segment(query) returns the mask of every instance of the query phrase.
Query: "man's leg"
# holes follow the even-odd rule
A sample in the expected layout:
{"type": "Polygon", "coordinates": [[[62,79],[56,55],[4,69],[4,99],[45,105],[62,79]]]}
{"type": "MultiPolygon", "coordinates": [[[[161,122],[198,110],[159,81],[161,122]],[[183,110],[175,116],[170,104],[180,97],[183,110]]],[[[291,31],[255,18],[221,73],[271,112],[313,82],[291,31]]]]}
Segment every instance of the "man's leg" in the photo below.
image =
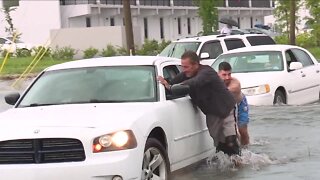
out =
{"type": "Polygon", "coordinates": [[[219,143],[219,142],[224,141],[223,130],[223,120],[220,118],[214,115],[209,115],[211,114],[207,115],[206,116],[206,122],[209,132],[210,136],[213,138],[214,142],[214,146],[217,147],[219,143]]]}
{"type": "Polygon", "coordinates": [[[247,125],[242,125],[244,126],[239,126],[239,130],[241,143],[242,146],[245,146],[249,144],[249,137],[247,125]]]}
{"type": "Polygon", "coordinates": [[[240,155],[241,155],[240,146],[237,133],[237,125],[235,113],[235,109],[230,112],[229,116],[224,119],[223,120],[223,129],[224,141],[220,141],[218,146],[217,148],[218,152],[220,150],[229,155],[235,155],[233,154],[240,155]]]}

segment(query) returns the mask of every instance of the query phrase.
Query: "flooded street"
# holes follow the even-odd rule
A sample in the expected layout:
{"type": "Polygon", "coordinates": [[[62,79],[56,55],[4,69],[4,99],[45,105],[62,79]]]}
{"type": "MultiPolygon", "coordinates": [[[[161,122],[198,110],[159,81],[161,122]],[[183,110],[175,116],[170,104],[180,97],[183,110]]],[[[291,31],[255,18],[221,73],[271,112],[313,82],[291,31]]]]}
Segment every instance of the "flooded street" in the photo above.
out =
{"type": "Polygon", "coordinates": [[[251,121],[249,126],[249,130],[251,137],[251,144],[248,151],[243,151],[244,157],[243,158],[246,164],[239,168],[223,170],[219,169],[217,165],[211,166],[206,163],[200,165],[196,167],[190,172],[184,172],[175,177],[175,180],[192,179],[192,180],[199,179],[215,180],[230,179],[237,179],[272,180],[311,180],[320,178],[320,173],[319,169],[320,165],[320,128],[320,104],[311,104],[313,105],[295,106],[283,106],[261,107],[251,107],[251,121]]]}
{"type": "MultiPolygon", "coordinates": [[[[224,161],[223,157],[218,159],[221,161],[209,161],[205,162],[198,165],[178,172],[174,176],[173,180],[215,180],[232,179],[237,180],[241,179],[268,180],[311,180],[320,178],[320,120],[320,104],[315,104],[300,106],[278,106],[256,107],[251,107],[250,112],[250,117],[251,121],[249,125],[249,131],[251,140],[251,144],[248,150],[244,150],[242,159],[243,163],[242,167],[232,168],[228,165],[228,160],[224,161]]],[[[4,99],[4,95],[14,90],[10,85],[14,82],[10,81],[2,81],[0,84],[0,96],[1,100],[0,107],[0,111],[2,112],[11,107],[5,104],[4,99]]],[[[20,91],[25,87],[21,86],[20,91]]]]}

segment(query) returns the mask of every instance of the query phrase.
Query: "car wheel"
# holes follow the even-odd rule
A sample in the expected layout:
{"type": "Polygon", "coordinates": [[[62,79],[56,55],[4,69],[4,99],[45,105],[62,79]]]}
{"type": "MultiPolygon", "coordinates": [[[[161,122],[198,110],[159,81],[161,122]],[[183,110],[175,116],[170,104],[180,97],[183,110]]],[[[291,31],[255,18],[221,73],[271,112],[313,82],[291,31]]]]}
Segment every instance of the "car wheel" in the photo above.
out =
{"type": "Polygon", "coordinates": [[[165,180],[169,180],[170,168],[169,160],[166,151],[162,145],[158,140],[153,138],[149,138],[146,143],[143,159],[142,172],[141,179],[144,180],[159,180],[157,179],[165,180]]]}
{"type": "Polygon", "coordinates": [[[275,93],[273,104],[276,105],[281,105],[286,104],[286,98],[283,92],[279,90],[278,89],[275,93]]]}

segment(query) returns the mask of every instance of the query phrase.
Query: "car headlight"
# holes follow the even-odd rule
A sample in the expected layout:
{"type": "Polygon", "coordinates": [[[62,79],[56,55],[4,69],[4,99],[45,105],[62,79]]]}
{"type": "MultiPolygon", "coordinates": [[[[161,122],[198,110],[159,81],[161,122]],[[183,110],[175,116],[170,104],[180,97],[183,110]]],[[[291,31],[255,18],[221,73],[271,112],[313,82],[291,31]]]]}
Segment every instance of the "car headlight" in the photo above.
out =
{"type": "Polygon", "coordinates": [[[270,91],[270,86],[267,84],[264,85],[256,86],[248,88],[243,88],[242,91],[246,96],[249,96],[262,94],[269,93],[270,91]]]}
{"type": "Polygon", "coordinates": [[[132,131],[130,130],[126,130],[124,131],[119,131],[112,133],[100,136],[95,138],[93,142],[93,152],[96,153],[102,152],[113,151],[128,149],[132,149],[138,146],[137,145],[136,139],[132,131]]]}

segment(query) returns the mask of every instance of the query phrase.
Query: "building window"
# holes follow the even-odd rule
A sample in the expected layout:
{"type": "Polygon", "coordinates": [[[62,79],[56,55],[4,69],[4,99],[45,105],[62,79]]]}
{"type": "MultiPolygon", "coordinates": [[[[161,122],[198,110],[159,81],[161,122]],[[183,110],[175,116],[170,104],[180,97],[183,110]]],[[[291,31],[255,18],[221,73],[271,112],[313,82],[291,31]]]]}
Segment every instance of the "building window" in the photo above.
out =
{"type": "Polygon", "coordinates": [[[111,17],[110,20],[110,26],[115,26],[115,21],[113,17],[111,17]]]}
{"type": "Polygon", "coordinates": [[[181,18],[179,18],[181,17],[177,18],[178,29],[178,33],[180,36],[181,32],[181,18]]]}
{"type": "Polygon", "coordinates": [[[187,26],[188,34],[191,34],[191,22],[190,18],[187,18],[187,26]]]}
{"type": "Polygon", "coordinates": [[[144,18],[144,35],[145,39],[148,39],[148,19],[146,18],[144,18]]]}
{"type": "Polygon", "coordinates": [[[170,0],[140,0],[139,3],[140,1],[140,5],[145,6],[170,6],[170,0]]]}
{"type": "Polygon", "coordinates": [[[86,17],[86,27],[91,27],[91,18],[90,17],[86,17]]]}
{"type": "Polygon", "coordinates": [[[249,0],[228,0],[229,7],[249,7],[249,0]]]}
{"type": "Polygon", "coordinates": [[[173,0],[174,7],[175,6],[195,6],[193,2],[193,0],[173,0]]]}
{"type": "Polygon", "coordinates": [[[164,37],[164,33],[163,22],[163,18],[160,18],[160,38],[163,39],[164,37]]]}
{"type": "Polygon", "coordinates": [[[252,7],[265,7],[269,8],[270,6],[270,0],[251,0],[252,7]]]}
{"type": "Polygon", "coordinates": [[[60,5],[70,5],[85,4],[97,4],[97,0],[60,0],[60,5]]]}

